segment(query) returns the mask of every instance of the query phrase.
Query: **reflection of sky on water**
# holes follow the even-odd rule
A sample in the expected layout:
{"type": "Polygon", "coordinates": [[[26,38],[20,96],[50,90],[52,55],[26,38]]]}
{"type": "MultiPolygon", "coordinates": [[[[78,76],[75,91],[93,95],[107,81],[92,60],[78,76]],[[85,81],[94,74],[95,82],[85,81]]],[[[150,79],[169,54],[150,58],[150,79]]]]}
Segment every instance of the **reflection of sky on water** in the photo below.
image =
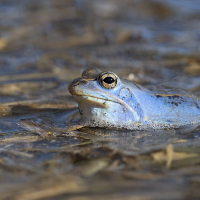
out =
{"type": "Polygon", "coordinates": [[[165,2],[175,8],[179,8],[182,11],[186,13],[195,12],[195,11],[199,12],[200,8],[200,4],[199,0],[183,0],[179,1],[175,0],[165,0],[162,2],[165,2]]]}

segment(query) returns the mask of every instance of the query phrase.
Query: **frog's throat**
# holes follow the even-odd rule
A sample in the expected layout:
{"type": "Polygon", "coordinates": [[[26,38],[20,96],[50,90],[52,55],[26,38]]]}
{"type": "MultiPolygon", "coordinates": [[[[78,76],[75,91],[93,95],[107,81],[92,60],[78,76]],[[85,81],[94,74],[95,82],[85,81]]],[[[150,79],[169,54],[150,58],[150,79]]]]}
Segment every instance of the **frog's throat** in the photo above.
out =
{"type": "MultiPolygon", "coordinates": [[[[106,102],[107,101],[119,104],[125,108],[127,110],[132,113],[135,120],[136,121],[140,121],[141,117],[140,115],[141,115],[138,111],[133,109],[132,107],[127,104],[122,100],[119,98],[115,96],[113,96],[114,98],[114,100],[110,99],[103,98],[90,95],[73,95],[73,98],[74,96],[76,100],[76,97],[81,97],[85,100],[83,101],[88,101],[88,102],[92,100],[91,99],[89,100],[86,99],[89,97],[93,99],[98,99],[102,100],[106,102]]],[[[92,101],[93,102],[102,106],[102,107],[106,107],[106,104],[95,101],[92,101]]],[[[78,103],[80,103],[79,101],[78,103]]]]}

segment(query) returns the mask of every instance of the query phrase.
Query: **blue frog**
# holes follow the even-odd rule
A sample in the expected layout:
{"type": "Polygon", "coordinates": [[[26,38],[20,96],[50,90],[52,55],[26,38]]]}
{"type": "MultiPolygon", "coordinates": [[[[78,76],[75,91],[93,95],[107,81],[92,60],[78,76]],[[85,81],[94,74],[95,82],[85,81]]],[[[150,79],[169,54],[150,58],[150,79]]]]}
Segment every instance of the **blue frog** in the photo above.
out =
{"type": "Polygon", "coordinates": [[[161,129],[168,129],[172,128],[177,129],[185,129],[194,130],[200,123],[200,99],[189,93],[178,88],[164,88],[160,86],[148,87],[144,87],[136,83],[120,78],[113,72],[103,72],[96,68],[88,68],[83,72],[81,77],[74,80],[69,86],[69,91],[78,103],[80,113],[85,125],[94,127],[119,128],[124,128],[130,130],[161,129]]]}

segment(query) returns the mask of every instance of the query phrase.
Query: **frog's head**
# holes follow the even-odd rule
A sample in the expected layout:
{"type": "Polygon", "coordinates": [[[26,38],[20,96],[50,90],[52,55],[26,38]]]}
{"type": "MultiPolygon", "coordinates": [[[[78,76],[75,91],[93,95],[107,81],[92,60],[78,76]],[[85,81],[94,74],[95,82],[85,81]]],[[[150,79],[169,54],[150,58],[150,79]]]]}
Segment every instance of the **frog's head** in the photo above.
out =
{"type": "Polygon", "coordinates": [[[87,125],[91,126],[108,127],[115,127],[120,128],[125,127],[130,129],[135,121],[135,123],[139,122],[142,116],[143,115],[138,102],[133,94],[134,93],[142,89],[137,86],[125,80],[121,79],[115,74],[112,72],[103,72],[96,68],[88,68],[83,72],[81,77],[74,80],[69,86],[69,91],[73,96],[74,99],[78,102],[79,108],[80,113],[83,119],[87,121],[87,125]]]}

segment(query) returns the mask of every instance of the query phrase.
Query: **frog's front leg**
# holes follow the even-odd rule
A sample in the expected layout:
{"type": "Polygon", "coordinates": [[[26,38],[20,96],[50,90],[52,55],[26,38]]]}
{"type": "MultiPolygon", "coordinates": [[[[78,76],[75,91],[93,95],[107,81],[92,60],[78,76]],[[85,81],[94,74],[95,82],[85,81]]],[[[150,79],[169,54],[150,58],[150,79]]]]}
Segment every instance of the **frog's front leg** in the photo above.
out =
{"type": "Polygon", "coordinates": [[[82,120],[81,122],[81,118],[79,110],[75,109],[77,110],[75,110],[68,115],[66,116],[66,120],[65,124],[66,126],[64,130],[67,131],[75,131],[81,128],[87,126],[85,125],[84,124],[82,120]]]}

